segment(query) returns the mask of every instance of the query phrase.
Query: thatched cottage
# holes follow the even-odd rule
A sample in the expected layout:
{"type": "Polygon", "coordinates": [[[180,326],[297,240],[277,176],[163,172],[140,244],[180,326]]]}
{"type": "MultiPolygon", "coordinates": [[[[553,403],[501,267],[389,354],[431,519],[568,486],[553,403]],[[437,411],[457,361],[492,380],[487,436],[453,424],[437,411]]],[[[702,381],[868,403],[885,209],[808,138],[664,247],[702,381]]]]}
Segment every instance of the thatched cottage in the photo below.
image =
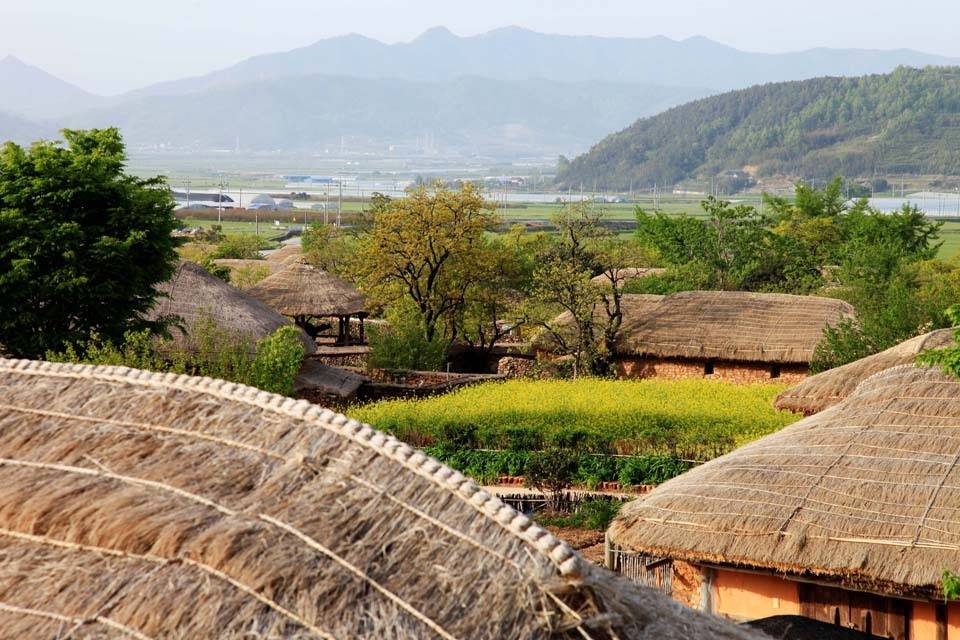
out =
{"type": "Polygon", "coordinates": [[[659,586],[695,607],[738,620],[784,615],[800,615],[898,640],[935,640],[960,637],[960,602],[945,603],[940,580],[945,569],[960,574],[960,446],[960,381],[937,370],[906,365],[889,369],[864,381],[851,396],[829,409],[703,465],[663,485],[644,498],[626,506],[608,530],[608,562],[659,586]]]}
{"type": "MultiPolygon", "coordinates": [[[[193,352],[197,347],[196,342],[191,336],[192,329],[202,320],[210,319],[217,327],[249,337],[252,350],[256,341],[273,333],[280,327],[291,325],[290,321],[257,299],[211,275],[197,263],[181,261],[171,279],[157,287],[159,294],[156,303],[147,316],[151,320],[167,317],[178,318],[169,330],[177,348],[193,352]]],[[[301,330],[300,336],[308,355],[315,351],[315,342],[301,330]]]]}
{"type": "Polygon", "coordinates": [[[293,638],[592,639],[688,640],[694,638],[760,640],[754,633],[692,611],[584,561],[564,543],[458,473],[370,427],[314,405],[221,381],[116,368],[0,360],[0,630],[0,638],[100,637],[105,638],[293,638]]]}
{"type": "MultiPolygon", "coordinates": [[[[663,296],[651,295],[624,295],[622,305],[623,321],[614,349],[619,376],[627,378],[688,378],[705,377],[746,382],[768,381],[797,382],[806,377],[813,354],[826,328],[854,315],[854,309],[844,301],[822,297],[742,292],[692,291],[663,296]]],[[[555,350],[555,342],[546,333],[533,342],[536,350],[545,351],[555,350]]],[[[562,314],[553,323],[561,328],[572,323],[569,314],[562,314]]]]}
{"type": "Polygon", "coordinates": [[[353,341],[349,330],[351,317],[359,318],[359,334],[355,340],[362,344],[364,340],[364,321],[367,315],[365,298],[355,287],[334,275],[301,261],[293,261],[277,272],[262,280],[247,290],[249,294],[283,315],[294,319],[298,325],[304,328],[315,337],[319,329],[315,321],[334,317],[338,320],[337,345],[345,345],[353,341]]]}
{"type": "Polygon", "coordinates": [[[954,344],[953,329],[942,329],[913,338],[884,351],[836,368],[811,376],[796,386],[785,391],[777,397],[774,404],[778,409],[811,415],[824,410],[848,397],[862,381],[875,374],[898,365],[913,364],[921,351],[941,348],[954,344]]]}

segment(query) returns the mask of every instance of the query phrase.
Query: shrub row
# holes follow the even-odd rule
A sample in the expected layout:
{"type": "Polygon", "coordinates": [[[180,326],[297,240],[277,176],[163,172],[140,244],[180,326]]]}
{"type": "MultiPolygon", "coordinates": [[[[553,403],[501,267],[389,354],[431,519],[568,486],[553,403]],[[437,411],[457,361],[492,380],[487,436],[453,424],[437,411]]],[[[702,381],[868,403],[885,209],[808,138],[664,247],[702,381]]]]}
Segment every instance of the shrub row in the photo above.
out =
{"type": "MultiPolygon", "coordinates": [[[[581,452],[575,454],[574,463],[564,479],[571,484],[584,485],[589,488],[595,488],[602,482],[616,481],[624,486],[660,484],[690,469],[693,463],[669,456],[655,455],[614,457],[581,452]]],[[[538,475],[537,469],[542,463],[543,452],[514,450],[498,451],[463,449],[442,444],[425,448],[426,453],[482,483],[490,483],[502,476],[525,476],[538,475]]]]}

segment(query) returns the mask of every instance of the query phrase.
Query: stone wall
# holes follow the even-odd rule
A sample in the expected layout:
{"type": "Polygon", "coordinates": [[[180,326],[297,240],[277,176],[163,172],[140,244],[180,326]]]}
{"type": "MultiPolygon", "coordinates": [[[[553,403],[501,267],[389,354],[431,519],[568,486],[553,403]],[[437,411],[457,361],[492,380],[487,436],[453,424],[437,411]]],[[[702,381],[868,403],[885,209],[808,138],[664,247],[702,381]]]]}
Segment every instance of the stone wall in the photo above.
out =
{"type": "Polygon", "coordinates": [[[808,376],[807,366],[789,365],[773,365],[766,363],[750,363],[726,361],[712,361],[689,359],[664,359],[635,357],[633,358],[622,358],[617,361],[617,369],[619,377],[639,379],[654,378],[672,379],[705,378],[745,383],[764,382],[768,381],[789,384],[796,384],[808,376]]]}

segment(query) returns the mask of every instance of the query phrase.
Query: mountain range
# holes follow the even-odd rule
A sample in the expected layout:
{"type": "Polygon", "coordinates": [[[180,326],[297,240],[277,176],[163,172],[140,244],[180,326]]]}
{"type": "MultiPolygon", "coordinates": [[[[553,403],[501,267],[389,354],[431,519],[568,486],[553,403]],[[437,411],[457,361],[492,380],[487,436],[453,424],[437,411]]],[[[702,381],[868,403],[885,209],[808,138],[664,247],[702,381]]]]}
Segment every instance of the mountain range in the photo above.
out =
{"type": "Polygon", "coordinates": [[[132,147],[164,146],[190,149],[233,148],[240,137],[245,150],[301,150],[336,144],[345,137],[361,137],[377,148],[427,135],[441,148],[469,154],[581,153],[603,135],[627,126],[631,121],[707,95],[767,82],[804,79],[826,75],[852,76],[888,72],[899,66],[952,65],[960,61],[909,50],[883,51],[839,49],[813,49],[797,53],[767,54],[744,52],[701,37],[678,41],[663,38],[610,38],[543,34],[510,26],[476,36],[460,37],[443,28],[433,28],[409,43],[387,44],[355,34],[321,40],[307,47],[254,57],[205,75],[155,84],[118,96],[96,96],[12,57],[0,61],[0,126],[0,138],[22,139],[65,126],[119,125],[132,147]]]}
{"type": "Polygon", "coordinates": [[[712,180],[726,175],[748,173],[756,177],[782,175],[808,178],[859,177],[897,173],[932,175],[960,175],[960,67],[933,67],[918,69],[902,67],[891,73],[849,78],[823,78],[763,85],[698,100],[639,121],[622,131],[609,136],[560,171],[557,181],[566,186],[585,184],[617,189],[655,184],[670,185],[687,180],[712,180]]]}

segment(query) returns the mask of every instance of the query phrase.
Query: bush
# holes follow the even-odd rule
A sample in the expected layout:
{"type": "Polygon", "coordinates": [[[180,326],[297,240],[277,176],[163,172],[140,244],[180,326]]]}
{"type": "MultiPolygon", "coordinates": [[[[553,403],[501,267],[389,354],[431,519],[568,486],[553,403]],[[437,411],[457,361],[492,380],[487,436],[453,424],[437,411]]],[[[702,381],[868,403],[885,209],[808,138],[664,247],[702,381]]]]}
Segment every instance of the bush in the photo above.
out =
{"type": "Polygon", "coordinates": [[[416,312],[409,303],[400,303],[390,308],[386,315],[388,325],[383,327],[371,326],[369,332],[369,341],[371,349],[368,358],[371,367],[385,369],[426,370],[441,370],[446,359],[448,342],[438,335],[431,340],[427,339],[425,329],[416,312]]]}
{"type": "Polygon", "coordinates": [[[299,331],[294,326],[285,326],[276,330],[273,334],[258,341],[255,355],[252,364],[249,384],[264,390],[288,396],[292,393],[294,381],[301,367],[306,349],[300,339],[299,331]]]}
{"type": "Polygon", "coordinates": [[[151,335],[148,331],[128,332],[118,346],[95,335],[75,348],[72,344],[61,352],[48,352],[45,357],[48,361],[102,365],[123,366],[160,372],[184,373],[221,379],[257,387],[266,391],[287,395],[292,392],[293,383],[301,365],[305,349],[294,326],[282,327],[273,334],[260,340],[254,352],[249,349],[250,339],[246,335],[228,332],[216,326],[211,319],[201,319],[192,328],[191,335],[198,345],[196,352],[186,352],[178,349],[171,341],[151,335]]]}
{"type": "Polygon", "coordinates": [[[258,259],[261,257],[259,252],[263,249],[269,248],[270,244],[256,234],[236,234],[225,236],[219,243],[210,255],[211,259],[258,259]]]}
{"type": "MultiPolygon", "coordinates": [[[[580,452],[563,458],[563,471],[557,481],[561,489],[569,485],[581,485],[593,490],[604,482],[620,482],[624,487],[660,484],[692,468],[694,464],[677,458],[666,456],[612,456],[580,452]]],[[[503,450],[482,450],[462,448],[446,444],[427,446],[424,451],[433,457],[482,483],[492,483],[502,476],[528,476],[532,474],[542,481],[548,472],[542,469],[547,462],[557,463],[559,457],[552,453],[535,451],[503,450]]]]}
{"type": "Polygon", "coordinates": [[[571,514],[567,515],[547,514],[536,516],[537,523],[545,526],[568,527],[601,531],[605,531],[619,512],[625,502],[615,499],[590,499],[580,502],[571,514]]]}

